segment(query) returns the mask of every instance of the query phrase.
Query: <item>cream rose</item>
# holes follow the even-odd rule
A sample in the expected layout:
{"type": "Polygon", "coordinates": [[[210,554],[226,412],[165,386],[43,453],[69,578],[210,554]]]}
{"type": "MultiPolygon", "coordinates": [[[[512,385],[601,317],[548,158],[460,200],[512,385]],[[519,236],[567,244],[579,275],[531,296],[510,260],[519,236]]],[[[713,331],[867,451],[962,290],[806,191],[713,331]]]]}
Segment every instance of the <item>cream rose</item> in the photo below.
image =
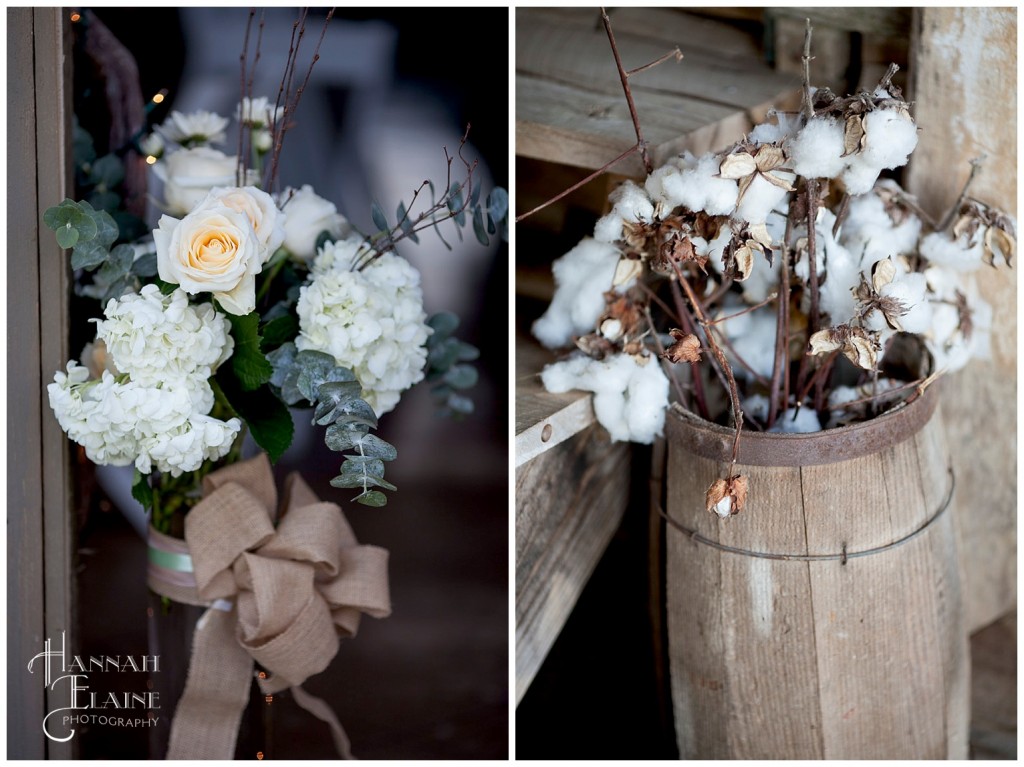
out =
{"type": "Polygon", "coordinates": [[[237,160],[234,156],[226,156],[220,151],[204,147],[176,151],[168,155],[163,163],[153,166],[158,176],[165,182],[164,195],[170,213],[177,215],[187,214],[205,197],[212,188],[230,186],[236,182],[237,160]]]}
{"type": "Polygon", "coordinates": [[[282,210],[288,215],[284,225],[284,245],[297,260],[306,261],[315,255],[316,241],[321,232],[328,231],[337,239],[352,232],[347,220],[338,212],[334,204],[316,194],[310,185],[304,185],[300,190],[288,189],[282,195],[282,210]]]}
{"type": "Polygon", "coordinates": [[[270,195],[254,186],[241,187],[220,187],[212,189],[205,199],[193,209],[193,213],[205,209],[225,206],[245,215],[253,228],[261,249],[261,263],[266,263],[281,245],[285,237],[284,223],[287,216],[278,210],[273,199],[270,195]]]}
{"type": "Polygon", "coordinates": [[[244,316],[255,309],[255,275],[261,271],[263,262],[259,240],[247,215],[230,207],[211,203],[179,220],[163,215],[153,233],[157,251],[158,273],[162,280],[178,285],[190,295],[209,291],[227,313],[244,316]]]}

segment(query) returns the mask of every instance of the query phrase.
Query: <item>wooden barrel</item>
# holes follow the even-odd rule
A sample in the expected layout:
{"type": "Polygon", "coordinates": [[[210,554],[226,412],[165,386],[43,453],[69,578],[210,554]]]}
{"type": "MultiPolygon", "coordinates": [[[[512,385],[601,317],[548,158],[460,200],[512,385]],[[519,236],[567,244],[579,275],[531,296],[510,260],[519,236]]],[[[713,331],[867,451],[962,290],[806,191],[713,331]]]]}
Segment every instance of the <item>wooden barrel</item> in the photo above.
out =
{"type": "Polygon", "coordinates": [[[967,759],[968,751],[970,664],[952,508],[953,477],[934,386],[912,404],[865,423],[807,435],[743,434],[736,471],[750,478],[744,512],[723,521],[705,510],[706,488],[727,471],[733,433],[679,410],[668,418],[666,569],[669,658],[675,724],[681,758],[852,759],[967,759]]]}

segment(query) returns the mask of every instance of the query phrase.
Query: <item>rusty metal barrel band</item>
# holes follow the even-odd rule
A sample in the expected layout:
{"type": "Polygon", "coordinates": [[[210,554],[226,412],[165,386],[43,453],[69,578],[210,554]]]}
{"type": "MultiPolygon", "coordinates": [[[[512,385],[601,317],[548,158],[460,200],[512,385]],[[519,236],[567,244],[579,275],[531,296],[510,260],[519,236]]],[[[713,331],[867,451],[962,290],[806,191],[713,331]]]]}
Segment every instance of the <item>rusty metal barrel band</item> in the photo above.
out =
{"type": "MultiPolygon", "coordinates": [[[[849,460],[880,451],[911,438],[925,426],[937,407],[938,391],[932,386],[913,402],[898,407],[871,420],[837,428],[802,434],[785,434],[745,431],[740,435],[738,464],[752,466],[784,466],[791,467],[829,464],[849,460]]],[[[674,405],[669,409],[667,421],[667,439],[670,447],[680,447],[687,452],[712,460],[727,462],[731,460],[735,431],[707,421],[674,405]]]]}

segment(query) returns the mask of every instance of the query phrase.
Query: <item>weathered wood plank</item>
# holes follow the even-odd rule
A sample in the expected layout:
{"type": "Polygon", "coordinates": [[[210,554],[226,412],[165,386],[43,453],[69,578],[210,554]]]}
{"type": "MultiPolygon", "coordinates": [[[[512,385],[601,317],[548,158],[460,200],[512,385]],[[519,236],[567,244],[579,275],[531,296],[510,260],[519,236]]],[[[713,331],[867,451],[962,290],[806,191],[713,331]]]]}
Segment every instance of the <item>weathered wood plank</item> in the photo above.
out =
{"type": "MultiPolygon", "coordinates": [[[[43,210],[70,195],[72,162],[71,153],[70,32],[65,10],[57,8],[36,8],[34,12],[37,129],[36,142],[39,206],[34,221],[41,223],[43,210]]],[[[44,534],[45,587],[45,620],[47,637],[57,637],[61,631],[68,631],[69,641],[77,641],[72,609],[75,588],[74,565],[76,546],[72,513],[69,450],[67,439],[48,407],[43,406],[40,426],[42,443],[41,487],[44,534]]],[[[68,259],[47,229],[39,240],[39,259],[40,359],[42,384],[52,380],[53,372],[63,368],[68,358],[68,338],[70,279],[68,259]]],[[[70,759],[77,751],[77,739],[64,742],[47,742],[48,759],[70,759]]],[[[48,711],[68,705],[67,690],[53,690],[48,693],[48,711]]]]}
{"type": "Polygon", "coordinates": [[[515,604],[516,620],[516,701],[521,700],[620,522],[628,500],[630,452],[628,443],[610,443],[606,432],[594,425],[516,469],[516,511],[515,534],[516,564],[515,604]]]}
{"type": "Polygon", "coordinates": [[[42,448],[39,427],[43,391],[40,370],[39,278],[37,212],[34,37],[33,9],[13,8],[8,11],[7,44],[8,93],[7,112],[8,157],[7,206],[8,227],[7,236],[8,321],[7,464],[8,477],[7,498],[7,715],[8,759],[43,759],[46,754],[45,740],[40,728],[45,711],[44,683],[40,671],[29,676],[25,666],[32,657],[43,650],[44,628],[43,524],[40,487],[41,483],[42,448]]]}
{"type": "MultiPolygon", "coordinates": [[[[772,107],[785,108],[792,105],[799,79],[771,71],[755,54],[756,46],[748,34],[723,24],[666,9],[619,8],[614,14],[617,44],[626,68],[635,68],[658,58],[677,43],[684,51],[683,63],[671,61],[646,71],[630,82],[653,161],[658,165],[684,149],[697,153],[721,148],[741,138],[772,107]]],[[[587,168],[599,168],[635,143],[635,135],[603,26],[594,24],[596,13],[586,9],[520,9],[517,13],[517,154],[587,168]]],[[[615,169],[635,176],[641,168],[638,158],[630,158],[615,169]]]]}
{"type": "Polygon", "coordinates": [[[581,391],[553,394],[545,390],[539,376],[543,366],[556,360],[555,355],[527,337],[517,334],[516,341],[516,400],[515,404],[516,462],[517,467],[573,436],[594,423],[594,416],[591,395],[581,391]]]}
{"type": "MultiPolygon", "coordinates": [[[[931,215],[939,219],[954,202],[969,172],[969,160],[983,154],[988,157],[971,187],[972,196],[1013,213],[1017,206],[1017,123],[1017,11],[1013,8],[915,8],[911,71],[915,119],[922,128],[919,143],[909,164],[907,186],[931,215]]],[[[993,621],[1016,605],[1017,413],[1017,268],[985,269],[977,273],[981,295],[993,307],[992,357],[988,360],[975,360],[945,381],[945,422],[956,473],[966,579],[968,626],[972,631],[993,621]]]]}

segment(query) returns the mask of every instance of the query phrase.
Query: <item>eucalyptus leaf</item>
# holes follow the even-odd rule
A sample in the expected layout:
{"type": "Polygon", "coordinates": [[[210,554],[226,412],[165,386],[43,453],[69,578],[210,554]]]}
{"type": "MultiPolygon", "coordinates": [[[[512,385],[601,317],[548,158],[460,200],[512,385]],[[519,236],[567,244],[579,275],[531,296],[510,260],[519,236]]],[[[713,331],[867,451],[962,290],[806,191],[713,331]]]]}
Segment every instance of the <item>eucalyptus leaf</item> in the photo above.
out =
{"type": "Polygon", "coordinates": [[[390,444],[376,436],[371,434],[366,434],[356,443],[356,447],[360,450],[361,455],[379,458],[384,461],[389,461],[397,459],[397,450],[390,444]]]}
{"type": "Polygon", "coordinates": [[[465,389],[473,387],[478,381],[479,375],[476,369],[468,365],[456,365],[447,371],[444,376],[444,382],[457,389],[465,389]]]}
{"type": "Polygon", "coordinates": [[[431,342],[436,343],[450,336],[458,327],[460,323],[458,316],[451,312],[440,312],[431,316],[427,321],[428,326],[432,328],[434,332],[428,341],[428,346],[431,342]]]}
{"type": "Polygon", "coordinates": [[[448,398],[446,403],[449,408],[457,414],[466,415],[472,414],[474,410],[474,404],[472,400],[467,397],[453,392],[448,398]]]}
{"type": "Polygon", "coordinates": [[[482,246],[487,246],[489,242],[483,221],[482,213],[480,208],[475,208],[473,215],[473,228],[478,241],[482,246]]]}
{"type": "Polygon", "coordinates": [[[92,234],[87,236],[87,231],[92,231],[87,227],[79,227],[83,239],[88,240],[95,236],[101,244],[108,248],[118,239],[119,231],[117,224],[107,211],[99,211],[92,209],[88,202],[84,201],[80,204],[86,212],[87,218],[95,229],[92,234]]]}
{"type": "Polygon", "coordinates": [[[328,427],[325,434],[325,443],[330,450],[337,452],[341,452],[352,449],[369,432],[369,425],[354,422],[345,424],[335,423],[328,427]]]}
{"type": "Polygon", "coordinates": [[[125,176],[123,163],[115,154],[107,154],[95,160],[91,165],[89,175],[90,180],[93,184],[105,186],[108,190],[113,188],[123,181],[125,176]]]}
{"type": "Polygon", "coordinates": [[[287,376],[294,370],[297,350],[294,344],[289,342],[281,345],[275,350],[266,355],[267,360],[271,363],[273,371],[269,382],[273,385],[279,388],[283,387],[287,376]]]}
{"type": "Polygon", "coordinates": [[[507,191],[501,187],[497,187],[489,193],[487,200],[488,212],[491,218],[495,222],[500,222],[506,219],[509,208],[509,199],[507,191]]]}
{"type": "Polygon", "coordinates": [[[373,507],[382,507],[386,505],[387,501],[387,497],[382,493],[378,491],[368,491],[352,499],[361,504],[373,507]]]}
{"type": "Polygon", "coordinates": [[[346,460],[342,465],[340,470],[343,475],[374,476],[378,477],[383,476],[385,470],[383,461],[377,458],[362,456],[346,456],[346,460]]]}
{"type": "Polygon", "coordinates": [[[72,248],[76,245],[80,238],[79,231],[72,226],[70,222],[65,225],[58,228],[55,233],[57,242],[60,247],[64,249],[68,249],[72,248]]]}
{"type": "Polygon", "coordinates": [[[140,277],[152,277],[158,274],[157,253],[148,253],[143,255],[134,261],[131,267],[131,272],[140,277]]]}
{"type": "Polygon", "coordinates": [[[387,231],[389,228],[384,212],[380,205],[375,200],[371,206],[371,217],[375,226],[381,231],[387,231]]]}
{"type": "Polygon", "coordinates": [[[368,476],[364,478],[352,475],[342,474],[329,481],[331,485],[337,488],[347,488],[351,489],[376,486],[393,491],[397,491],[397,487],[381,477],[368,476]]]}

